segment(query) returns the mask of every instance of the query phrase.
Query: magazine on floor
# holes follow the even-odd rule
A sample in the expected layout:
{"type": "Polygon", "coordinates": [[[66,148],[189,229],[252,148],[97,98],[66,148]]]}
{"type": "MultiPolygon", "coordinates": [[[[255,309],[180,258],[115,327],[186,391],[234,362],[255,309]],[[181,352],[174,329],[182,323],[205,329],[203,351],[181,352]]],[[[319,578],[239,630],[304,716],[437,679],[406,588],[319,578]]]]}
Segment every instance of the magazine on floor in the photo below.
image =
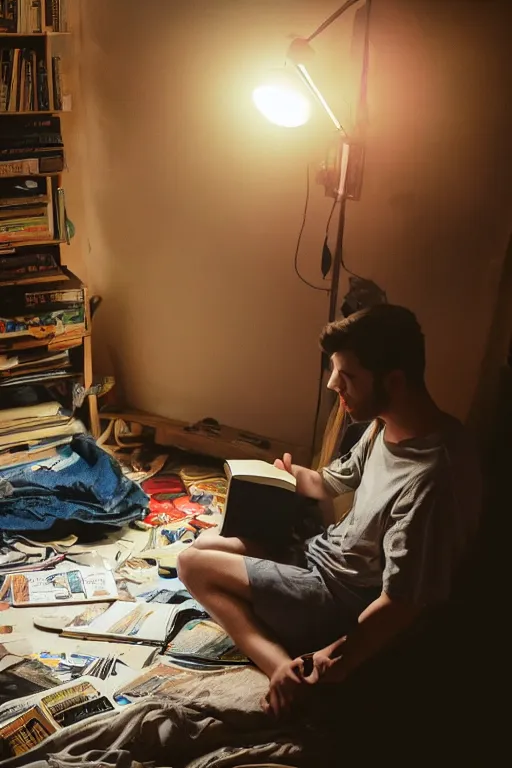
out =
{"type": "Polygon", "coordinates": [[[206,662],[228,664],[251,664],[250,660],[240,651],[236,647],[233,641],[225,631],[215,622],[208,618],[195,619],[188,621],[170,641],[165,650],[165,655],[179,659],[196,660],[206,662]]]}
{"type": "Polygon", "coordinates": [[[12,602],[13,607],[32,607],[42,605],[51,605],[111,601],[118,599],[118,592],[114,576],[111,570],[94,568],[77,568],[72,570],[62,571],[54,571],[24,572],[13,574],[10,582],[12,602]]]}
{"type": "Polygon", "coordinates": [[[83,677],[76,681],[53,688],[0,707],[0,761],[22,755],[41,744],[52,734],[61,729],[101,713],[116,711],[120,708],[110,692],[110,688],[105,681],[90,677],[83,677]]]}
{"type": "Polygon", "coordinates": [[[77,626],[69,625],[63,631],[63,635],[69,637],[79,637],[83,639],[96,639],[111,640],[136,643],[141,642],[153,645],[164,645],[181,622],[193,618],[199,618],[205,615],[204,610],[196,601],[191,599],[179,604],[169,604],[138,602],[134,603],[119,601],[115,602],[105,611],[88,622],[77,626]]]}

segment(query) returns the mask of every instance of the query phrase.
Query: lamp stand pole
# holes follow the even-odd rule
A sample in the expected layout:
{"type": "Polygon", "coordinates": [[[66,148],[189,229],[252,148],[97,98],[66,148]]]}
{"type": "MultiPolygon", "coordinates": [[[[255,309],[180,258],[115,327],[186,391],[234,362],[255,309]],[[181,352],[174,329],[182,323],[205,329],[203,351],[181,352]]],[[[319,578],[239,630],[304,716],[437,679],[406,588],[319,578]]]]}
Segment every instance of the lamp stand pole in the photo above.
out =
{"type": "Polygon", "coordinates": [[[328,322],[332,322],[336,319],[339,290],[339,285],[343,255],[343,246],[345,226],[346,202],[347,199],[344,191],[340,201],[340,210],[337,236],[331,274],[331,283],[329,305],[328,322]]]}

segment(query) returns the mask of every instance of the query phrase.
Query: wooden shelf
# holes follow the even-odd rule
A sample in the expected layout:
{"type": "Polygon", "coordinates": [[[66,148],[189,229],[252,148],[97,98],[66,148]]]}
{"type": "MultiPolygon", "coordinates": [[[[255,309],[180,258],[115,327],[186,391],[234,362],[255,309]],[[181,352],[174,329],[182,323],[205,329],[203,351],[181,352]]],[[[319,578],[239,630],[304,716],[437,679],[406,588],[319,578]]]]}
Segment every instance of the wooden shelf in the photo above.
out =
{"type": "Polygon", "coordinates": [[[72,110],[48,110],[46,111],[27,111],[7,112],[9,111],[0,112],[0,117],[25,116],[29,115],[33,116],[44,115],[61,115],[66,114],[72,110]]]}
{"type": "Polygon", "coordinates": [[[32,241],[21,241],[4,243],[0,243],[0,253],[7,251],[11,251],[14,249],[23,247],[23,248],[31,246],[49,246],[53,245],[66,244],[66,240],[34,240],[32,241]]]}
{"type": "Polygon", "coordinates": [[[62,36],[71,35],[71,32],[62,32],[46,31],[48,32],[34,33],[14,33],[0,32],[0,38],[33,38],[31,37],[40,38],[56,36],[62,36]]]}

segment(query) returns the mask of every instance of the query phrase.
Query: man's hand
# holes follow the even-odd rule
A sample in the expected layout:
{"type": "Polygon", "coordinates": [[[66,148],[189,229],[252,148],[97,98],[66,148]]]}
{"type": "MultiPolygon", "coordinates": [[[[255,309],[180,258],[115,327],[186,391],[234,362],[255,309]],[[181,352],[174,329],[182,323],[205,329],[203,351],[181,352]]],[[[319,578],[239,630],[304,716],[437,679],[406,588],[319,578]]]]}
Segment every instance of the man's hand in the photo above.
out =
{"type": "Polygon", "coordinates": [[[296,478],[297,483],[296,487],[298,492],[304,496],[321,501],[328,498],[327,490],[324,484],[323,479],[319,472],[297,465],[293,464],[291,454],[285,453],[282,459],[276,459],[273,465],[277,468],[287,472],[296,478]]]}
{"type": "Polygon", "coordinates": [[[346,641],[346,637],[344,637],[327,647],[316,652],[309,657],[303,657],[306,662],[304,681],[306,684],[313,685],[319,682],[321,678],[341,660],[342,656],[341,651],[342,647],[346,641]]]}
{"type": "Polygon", "coordinates": [[[263,709],[266,713],[271,714],[277,717],[285,715],[289,712],[292,705],[300,694],[300,689],[304,683],[304,660],[300,657],[283,664],[275,671],[270,680],[270,685],[268,693],[261,703],[263,709]]]}
{"type": "Polygon", "coordinates": [[[271,678],[269,692],[261,704],[264,711],[278,716],[287,714],[300,697],[306,694],[306,687],[317,684],[329,670],[339,662],[341,658],[340,650],[347,638],[342,638],[331,645],[312,654],[308,654],[285,663],[279,667],[271,678]]]}
{"type": "Polygon", "coordinates": [[[292,461],[292,457],[290,453],[285,453],[282,459],[275,459],[274,466],[279,469],[286,471],[294,476],[292,461]]]}

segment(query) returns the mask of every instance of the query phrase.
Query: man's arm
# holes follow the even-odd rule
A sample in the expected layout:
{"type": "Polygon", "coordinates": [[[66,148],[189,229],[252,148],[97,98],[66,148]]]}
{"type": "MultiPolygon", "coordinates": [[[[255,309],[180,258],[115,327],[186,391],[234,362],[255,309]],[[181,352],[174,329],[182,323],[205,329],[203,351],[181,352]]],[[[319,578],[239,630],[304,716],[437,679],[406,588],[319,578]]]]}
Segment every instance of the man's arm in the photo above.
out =
{"type": "Polygon", "coordinates": [[[264,710],[278,715],[287,711],[304,686],[320,683],[342,683],[356,669],[386,646],[393,639],[413,623],[422,610],[420,606],[391,599],[385,592],[367,607],[359,617],[357,628],[344,637],[312,655],[313,667],[311,671],[307,668],[307,657],[294,659],[281,666],[271,680],[269,692],[266,701],[263,705],[264,710]]]}
{"type": "Polygon", "coordinates": [[[320,473],[316,471],[298,465],[292,464],[292,458],[290,453],[285,453],[282,460],[278,458],[274,463],[275,466],[288,472],[295,477],[297,484],[296,488],[298,493],[309,498],[321,501],[327,500],[329,497],[326,486],[320,473]]]}
{"type": "Polygon", "coordinates": [[[332,660],[330,664],[315,664],[319,671],[315,675],[315,669],[307,681],[314,683],[320,680],[326,683],[342,683],[354,670],[381,650],[392,640],[412,624],[421,612],[422,607],[403,601],[393,600],[384,592],[367,607],[359,617],[357,628],[343,638],[313,655],[313,662],[319,662],[327,657],[332,660]]]}

